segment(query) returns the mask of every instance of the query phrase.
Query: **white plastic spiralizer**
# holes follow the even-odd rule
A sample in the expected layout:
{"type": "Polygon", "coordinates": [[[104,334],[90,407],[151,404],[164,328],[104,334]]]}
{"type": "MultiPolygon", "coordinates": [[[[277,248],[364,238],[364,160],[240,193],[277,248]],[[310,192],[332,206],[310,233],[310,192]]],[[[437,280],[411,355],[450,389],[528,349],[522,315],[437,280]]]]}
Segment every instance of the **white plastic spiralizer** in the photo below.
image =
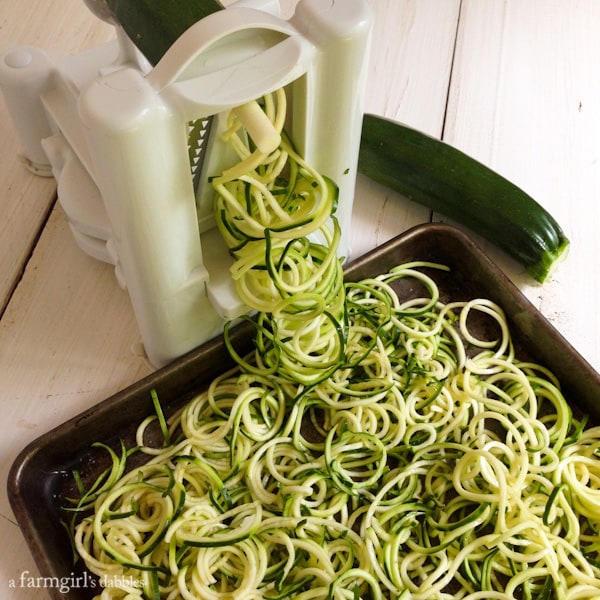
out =
{"type": "MultiPolygon", "coordinates": [[[[90,256],[113,265],[118,282],[129,293],[146,355],[155,366],[162,366],[222,332],[224,322],[249,311],[237,297],[229,275],[230,257],[213,220],[213,191],[208,178],[223,171],[233,160],[218,137],[226,112],[285,86],[291,113],[286,131],[307,162],[339,185],[338,219],[343,233],[339,253],[349,256],[348,240],[361,129],[371,18],[367,0],[300,0],[291,18],[282,19],[278,0],[242,0],[195,23],[182,34],[153,68],[118,25],[112,43],[54,61],[37,47],[15,47],[0,54],[0,87],[21,141],[23,161],[35,174],[55,176],[59,199],[77,244],[90,256]]],[[[101,0],[88,0],[87,4],[100,18],[104,17],[101,0]]]]}

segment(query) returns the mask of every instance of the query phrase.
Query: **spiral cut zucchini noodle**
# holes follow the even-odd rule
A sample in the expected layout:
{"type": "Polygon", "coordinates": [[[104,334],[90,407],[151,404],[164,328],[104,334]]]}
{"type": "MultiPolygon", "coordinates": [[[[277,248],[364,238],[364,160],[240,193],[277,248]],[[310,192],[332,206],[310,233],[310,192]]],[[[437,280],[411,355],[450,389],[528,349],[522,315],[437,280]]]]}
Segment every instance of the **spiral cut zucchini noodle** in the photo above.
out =
{"type": "Polygon", "coordinates": [[[328,376],[336,367],[343,352],[343,269],[337,254],[340,232],[334,213],[337,207],[338,191],[334,183],[311,167],[295,150],[283,130],[286,112],[286,97],[284,89],[264,97],[262,106],[250,112],[256,122],[256,112],[267,119],[268,127],[281,142],[269,153],[251,143],[238,111],[231,111],[223,138],[238,154],[240,162],[212,181],[217,194],[215,212],[218,226],[235,260],[230,271],[239,296],[246,305],[260,314],[261,341],[270,350],[260,352],[261,364],[295,381],[300,378],[308,385],[328,376]]]}
{"type": "MultiPolygon", "coordinates": [[[[77,553],[105,587],[98,598],[214,600],[336,599],[579,599],[600,597],[600,429],[574,417],[554,375],[542,366],[515,357],[510,329],[501,308],[485,298],[442,303],[435,277],[448,267],[420,262],[404,264],[378,276],[353,283],[343,282],[335,252],[336,230],[327,228],[324,217],[333,207],[329,185],[305,165],[282,136],[280,148],[268,155],[239,143],[243,172],[232,170],[216,183],[221,226],[236,259],[234,270],[241,295],[257,310],[252,356],[239,356],[229,347],[239,367],[220,376],[168,420],[153,393],[155,412],[139,425],[135,450],[106,448],[112,465],[73,505],[72,535],[77,553]],[[323,233],[323,242],[308,241],[310,227],[323,233]],[[141,466],[130,466],[130,454],[146,458],[141,466]],[[163,442],[151,444],[151,431],[158,430],[163,442]],[[420,290],[407,297],[403,289],[420,290]]],[[[265,113],[280,124],[281,100],[265,99],[265,113]]],[[[229,134],[238,140],[233,116],[229,134]]]]}

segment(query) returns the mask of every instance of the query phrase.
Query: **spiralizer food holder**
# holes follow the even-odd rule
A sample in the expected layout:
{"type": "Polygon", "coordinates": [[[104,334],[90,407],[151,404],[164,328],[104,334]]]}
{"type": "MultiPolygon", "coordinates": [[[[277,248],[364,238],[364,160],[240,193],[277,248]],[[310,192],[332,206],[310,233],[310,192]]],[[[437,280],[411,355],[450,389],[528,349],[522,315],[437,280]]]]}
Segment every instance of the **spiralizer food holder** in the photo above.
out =
{"type": "MultiPolygon", "coordinates": [[[[221,332],[225,322],[249,311],[237,297],[229,273],[230,258],[213,218],[213,191],[209,179],[231,165],[233,158],[219,137],[227,112],[285,86],[290,108],[286,128],[297,149],[316,170],[332,179],[340,187],[337,215],[341,228],[340,256],[349,256],[348,240],[363,110],[362,102],[371,24],[367,0],[300,0],[291,19],[282,19],[278,0],[242,0],[195,23],[180,36],[154,67],[146,60],[118,24],[114,42],[54,62],[40,48],[20,47],[5,52],[0,59],[0,85],[21,141],[24,161],[34,172],[56,177],[58,196],[78,245],[92,257],[113,264],[118,283],[129,292],[147,357],[156,366],[163,365],[221,332]]],[[[254,144],[269,143],[269,127],[249,132],[254,144]]],[[[99,17],[105,17],[101,2],[86,2],[99,17]]]]}

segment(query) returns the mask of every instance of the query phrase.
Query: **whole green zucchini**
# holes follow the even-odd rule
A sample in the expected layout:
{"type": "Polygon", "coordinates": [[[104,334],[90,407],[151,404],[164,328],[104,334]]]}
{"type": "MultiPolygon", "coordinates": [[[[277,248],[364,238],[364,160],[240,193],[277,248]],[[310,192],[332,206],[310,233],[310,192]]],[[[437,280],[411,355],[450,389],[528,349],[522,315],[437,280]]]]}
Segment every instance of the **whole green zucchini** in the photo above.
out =
{"type": "MultiPolygon", "coordinates": [[[[468,227],[504,250],[527,268],[528,272],[539,282],[545,281],[556,265],[566,254],[569,242],[558,223],[544,208],[522,190],[497,173],[452,146],[404,125],[367,113],[363,122],[358,168],[366,176],[468,227]]],[[[195,22],[224,7],[218,0],[102,0],[132,40],[151,63],[155,64],[182,33],[195,22]]]]}
{"type": "Polygon", "coordinates": [[[558,223],[543,207],[521,189],[494,171],[448,144],[402,124],[373,115],[364,114],[358,169],[366,176],[399,192],[405,196],[466,226],[501,248],[524,266],[537,281],[544,282],[567,253],[569,241],[558,223]]]}

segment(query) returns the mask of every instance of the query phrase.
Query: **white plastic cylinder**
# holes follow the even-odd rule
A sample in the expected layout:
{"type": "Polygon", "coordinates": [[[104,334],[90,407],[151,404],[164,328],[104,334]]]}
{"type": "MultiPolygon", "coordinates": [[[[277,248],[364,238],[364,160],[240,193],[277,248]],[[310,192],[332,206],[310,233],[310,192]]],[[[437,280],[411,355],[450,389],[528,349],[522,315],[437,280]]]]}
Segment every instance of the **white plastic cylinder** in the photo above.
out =
{"type": "Polygon", "coordinates": [[[159,367],[222,331],[223,321],[212,307],[206,293],[208,274],[203,261],[187,147],[186,128],[179,115],[171,110],[140,73],[133,69],[122,69],[99,79],[82,94],[79,106],[97,179],[113,229],[112,244],[119,261],[116,267],[123,273],[149,361],[159,367]]]}
{"type": "Polygon", "coordinates": [[[291,135],[307,161],[315,168],[335,181],[339,189],[339,203],[336,215],[341,226],[340,255],[347,259],[351,253],[349,242],[363,114],[364,93],[366,85],[372,18],[370,8],[365,0],[331,0],[327,2],[320,0],[301,0],[291,21],[296,28],[319,49],[312,66],[304,77],[294,83],[293,125],[291,135]]]}
{"type": "Polygon", "coordinates": [[[48,159],[41,145],[41,140],[52,133],[41,100],[41,96],[51,79],[54,64],[46,54],[39,48],[27,46],[20,46],[7,51],[0,56],[0,85],[7,108],[17,131],[23,155],[28,167],[37,174],[48,176],[52,175],[48,159]]]}

